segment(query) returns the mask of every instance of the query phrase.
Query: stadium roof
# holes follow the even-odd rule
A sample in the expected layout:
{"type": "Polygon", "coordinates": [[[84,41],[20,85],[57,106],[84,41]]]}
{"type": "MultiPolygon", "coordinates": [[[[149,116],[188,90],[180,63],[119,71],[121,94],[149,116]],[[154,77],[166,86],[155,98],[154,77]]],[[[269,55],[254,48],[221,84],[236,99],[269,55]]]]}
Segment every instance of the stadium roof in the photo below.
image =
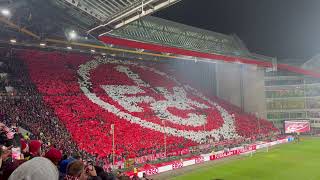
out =
{"type": "Polygon", "coordinates": [[[55,4],[62,8],[69,9],[67,12],[71,15],[76,15],[81,17],[79,19],[87,18],[87,23],[89,27],[87,32],[92,34],[108,32],[111,30],[119,28],[142,17],[150,14],[156,11],[169,6],[180,1],[181,0],[93,0],[95,1],[89,0],[50,0],[55,4]]]}
{"type": "MultiPolygon", "coordinates": [[[[0,7],[8,7],[12,12],[12,16],[7,19],[0,16],[0,20],[5,25],[0,27],[0,36],[2,32],[2,37],[17,38],[25,41],[40,40],[44,40],[48,38],[55,39],[64,39],[72,29],[79,33],[79,37],[77,41],[100,44],[95,38],[99,35],[106,34],[112,36],[150,43],[159,44],[202,52],[239,56],[246,57],[250,54],[242,41],[235,35],[227,35],[201,29],[146,15],[152,13],[152,11],[144,12],[144,17],[130,23],[127,21],[123,21],[119,24],[112,23],[107,26],[102,26],[90,32],[90,35],[87,34],[91,27],[96,27],[106,22],[110,22],[117,17],[118,13],[122,14],[130,10],[136,9],[142,0],[113,0],[109,1],[99,0],[95,1],[83,0],[50,0],[46,1],[28,0],[13,0],[8,3],[0,4],[0,7]],[[116,6],[113,11],[107,11],[107,9],[116,6]],[[24,36],[21,32],[26,33],[31,36],[24,36]],[[118,28],[111,31],[107,28],[118,28]],[[29,32],[23,30],[30,30],[29,32]]],[[[146,1],[144,11],[146,11],[152,7],[156,10],[156,7],[161,8],[155,4],[169,5],[179,1],[173,1],[156,0],[152,1],[146,1]]],[[[138,18],[138,16],[133,17],[138,18]]]]}
{"type": "Polygon", "coordinates": [[[119,29],[106,33],[100,34],[110,36],[124,38],[132,40],[157,44],[165,45],[173,47],[178,47],[184,49],[193,50],[201,52],[233,55],[240,56],[248,56],[249,52],[245,47],[242,42],[237,36],[233,35],[227,35],[197,28],[166,20],[150,16],[147,16],[129,24],[119,29]]]}
{"type": "MultiPolygon", "coordinates": [[[[55,44],[63,44],[60,47],[72,45],[90,48],[107,49],[96,37],[101,34],[101,38],[109,38],[109,40],[120,42],[119,44],[111,43],[113,45],[130,48],[136,50],[140,47],[130,46],[125,46],[129,43],[141,46],[139,50],[164,54],[172,54],[238,63],[253,64],[268,68],[273,67],[276,63],[273,58],[250,53],[242,41],[236,35],[226,35],[205,30],[146,15],[180,1],[178,0],[154,0],[144,1],[143,5],[141,0],[109,0],[111,1],[101,0],[92,1],[86,0],[12,0],[8,1],[0,1],[0,7],[9,8],[11,16],[9,17],[0,16],[0,31],[1,43],[6,38],[17,38],[19,43],[26,44],[30,42],[37,43],[44,41],[55,44]],[[79,38],[75,40],[62,41],[73,30],[79,33],[79,38]],[[113,7],[114,11],[104,11],[109,8],[113,7]],[[148,46],[153,48],[143,48],[148,46]]],[[[284,64],[278,64],[277,68],[287,69],[304,74],[310,74],[314,76],[320,77],[320,74],[315,74],[284,64]]]]}
{"type": "Polygon", "coordinates": [[[120,27],[140,18],[171,5],[180,1],[181,0],[8,0],[0,0],[0,8],[6,8],[11,11],[10,21],[15,22],[18,26],[26,28],[37,34],[47,37],[58,36],[64,36],[67,30],[73,29],[80,33],[85,34],[89,32],[96,35],[97,31],[103,33],[120,27]]]}

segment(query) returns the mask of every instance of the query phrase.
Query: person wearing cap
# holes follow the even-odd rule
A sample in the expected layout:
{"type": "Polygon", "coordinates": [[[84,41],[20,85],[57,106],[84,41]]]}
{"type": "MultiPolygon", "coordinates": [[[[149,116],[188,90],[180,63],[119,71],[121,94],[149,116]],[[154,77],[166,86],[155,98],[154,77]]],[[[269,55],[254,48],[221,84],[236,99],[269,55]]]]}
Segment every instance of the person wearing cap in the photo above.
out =
{"type": "Polygon", "coordinates": [[[21,149],[21,153],[22,153],[25,160],[30,160],[31,158],[31,154],[29,152],[29,146],[25,140],[24,139],[20,139],[21,149]]]}
{"type": "Polygon", "coordinates": [[[21,148],[21,152],[24,153],[28,152],[29,151],[29,147],[26,141],[22,139],[20,140],[21,148]]]}
{"type": "Polygon", "coordinates": [[[23,154],[24,160],[30,160],[32,158],[30,153],[29,150],[29,146],[25,140],[23,139],[20,140],[21,148],[21,153],[23,154]]]}
{"type": "Polygon", "coordinates": [[[41,142],[37,140],[31,140],[29,144],[29,153],[31,154],[31,158],[36,157],[41,155],[41,142]]]}
{"type": "Polygon", "coordinates": [[[51,162],[57,166],[58,166],[59,163],[62,158],[62,153],[57,149],[52,147],[45,155],[45,157],[49,159],[50,161],[51,159],[51,162]]]}

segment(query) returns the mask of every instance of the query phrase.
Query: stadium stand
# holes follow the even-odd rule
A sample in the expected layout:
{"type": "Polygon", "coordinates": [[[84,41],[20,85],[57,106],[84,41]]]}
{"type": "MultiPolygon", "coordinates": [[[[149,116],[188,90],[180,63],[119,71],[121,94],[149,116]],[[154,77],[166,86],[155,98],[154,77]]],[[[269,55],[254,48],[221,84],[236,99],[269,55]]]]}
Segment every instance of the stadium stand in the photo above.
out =
{"type": "MultiPolygon", "coordinates": [[[[11,59],[5,58],[1,67],[1,72],[9,73],[3,85],[13,87],[13,93],[2,93],[0,108],[2,126],[6,133],[11,131],[10,126],[19,126],[31,132],[30,139],[42,140],[42,152],[53,152],[52,148],[60,150],[67,156],[78,153],[81,158],[91,161],[107,170],[112,162],[112,136],[115,135],[115,158],[118,166],[122,169],[142,166],[145,161],[141,161],[140,157],[158,153],[167,153],[161,159],[169,161],[166,156],[177,156],[197,154],[204,150],[200,147],[205,147],[205,151],[211,152],[215,148],[223,148],[257,140],[272,138],[278,131],[271,122],[258,118],[251,114],[244,113],[241,109],[215,97],[206,96],[187,84],[178,83],[189,81],[175,75],[173,71],[163,65],[156,65],[145,62],[134,63],[129,60],[120,60],[109,57],[93,57],[89,55],[58,52],[47,52],[35,50],[15,50],[12,55],[11,59]]],[[[34,145],[27,139],[30,151],[34,145]]],[[[26,151],[25,155],[38,156],[26,151]]],[[[2,139],[13,139],[7,136],[2,139]]],[[[58,160],[63,158],[58,155],[58,160]]]]}

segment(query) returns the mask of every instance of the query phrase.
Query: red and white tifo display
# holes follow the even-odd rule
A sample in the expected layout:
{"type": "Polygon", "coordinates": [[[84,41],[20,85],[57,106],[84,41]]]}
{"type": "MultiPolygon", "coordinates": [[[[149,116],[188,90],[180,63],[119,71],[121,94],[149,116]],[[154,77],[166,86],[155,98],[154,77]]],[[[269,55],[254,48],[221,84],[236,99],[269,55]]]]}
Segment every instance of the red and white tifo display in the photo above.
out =
{"type": "Polygon", "coordinates": [[[179,83],[175,78],[160,70],[143,64],[100,57],[87,57],[82,55],[31,51],[17,53],[27,66],[32,80],[43,97],[44,101],[52,108],[57,116],[63,123],[80,149],[100,157],[105,157],[112,152],[112,136],[110,135],[111,125],[114,124],[114,130],[116,149],[116,155],[125,152],[130,152],[130,156],[137,156],[136,152],[142,148],[162,149],[164,145],[164,135],[166,135],[167,152],[174,151],[187,147],[194,146],[205,141],[207,136],[214,137],[217,141],[222,135],[225,140],[258,135],[257,125],[260,124],[259,134],[268,134],[277,131],[270,122],[263,120],[258,121],[255,117],[234,111],[225,103],[221,103],[205,96],[200,92],[188,85],[179,83]]]}
{"type": "Polygon", "coordinates": [[[297,120],[295,121],[285,121],[284,123],[285,129],[285,133],[299,133],[310,132],[311,129],[310,125],[310,121],[304,120],[297,120]]]}
{"type": "MultiPolygon", "coordinates": [[[[122,62],[115,60],[98,58],[81,65],[78,71],[80,88],[85,96],[91,101],[103,109],[116,115],[118,118],[147,129],[168,134],[177,137],[182,137],[197,142],[203,141],[210,135],[218,139],[221,133],[227,139],[240,137],[235,130],[234,120],[228,112],[220,106],[204,96],[199,92],[189,86],[184,86],[171,77],[164,73],[152,68],[128,62],[122,62]],[[111,77],[111,81],[106,80],[110,74],[105,74],[102,81],[97,81],[97,75],[94,80],[91,78],[99,68],[110,70],[112,75],[116,75],[120,81],[114,82],[114,77],[111,77]]],[[[100,71],[99,76],[104,73],[100,71]]]]}

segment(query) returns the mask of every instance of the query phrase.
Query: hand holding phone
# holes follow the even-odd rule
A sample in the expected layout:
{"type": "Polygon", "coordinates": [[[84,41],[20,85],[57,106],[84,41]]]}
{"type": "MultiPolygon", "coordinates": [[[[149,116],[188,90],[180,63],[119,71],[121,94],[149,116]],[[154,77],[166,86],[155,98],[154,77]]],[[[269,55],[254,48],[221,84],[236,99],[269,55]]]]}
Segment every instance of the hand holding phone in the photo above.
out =
{"type": "Polygon", "coordinates": [[[93,162],[92,161],[88,161],[87,166],[88,170],[91,171],[93,170],[93,162]]]}
{"type": "Polygon", "coordinates": [[[21,160],[21,148],[19,147],[15,147],[13,148],[12,149],[12,159],[15,160],[21,160]]]}
{"type": "Polygon", "coordinates": [[[87,166],[86,171],[87,175],[94,177],[97,176],[96,170],[95,169],[93,165],[93,162],[91,161],[89,161],[87,166]]]}

